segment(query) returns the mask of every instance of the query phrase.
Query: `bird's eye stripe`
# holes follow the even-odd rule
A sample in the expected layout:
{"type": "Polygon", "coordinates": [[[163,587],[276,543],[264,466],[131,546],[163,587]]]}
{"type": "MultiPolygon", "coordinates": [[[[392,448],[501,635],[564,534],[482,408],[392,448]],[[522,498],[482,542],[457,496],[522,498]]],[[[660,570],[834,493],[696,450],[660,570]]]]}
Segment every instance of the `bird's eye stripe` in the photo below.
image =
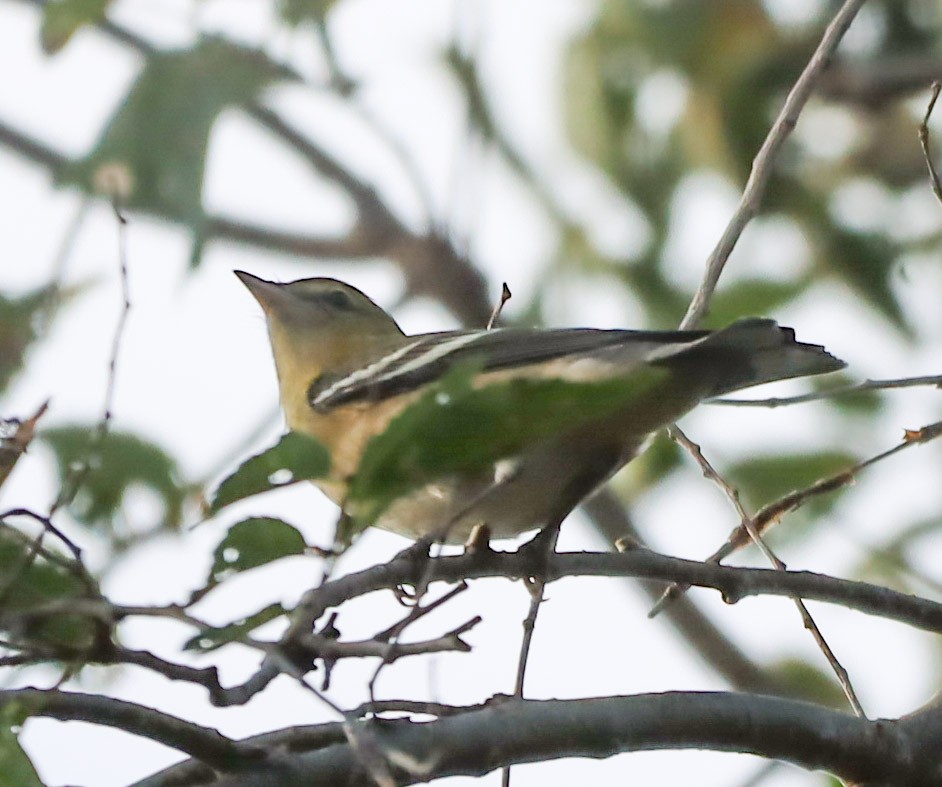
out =
{"type": "Polygon", "coordinates": [[[353,301],[347,293],[341,290],[330,290],[325,293],[321,294],[320,298],[328,303],[332,306],[341,309],[354,309],[353,301]]]}

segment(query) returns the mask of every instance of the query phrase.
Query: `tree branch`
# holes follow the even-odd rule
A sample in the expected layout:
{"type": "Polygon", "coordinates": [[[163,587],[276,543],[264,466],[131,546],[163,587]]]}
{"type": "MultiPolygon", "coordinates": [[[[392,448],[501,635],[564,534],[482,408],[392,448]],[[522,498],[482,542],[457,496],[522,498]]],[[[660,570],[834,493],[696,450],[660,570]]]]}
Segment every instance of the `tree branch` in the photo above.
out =
{"type": "MultiPolygon", "coordinates": [[[[942,633],[942,604],[867,583],[841,579],[815,573],[731,567],[665,556],[642,548],[620,554],[583,552],[553,553],[542,564],[532,552],[486,552],[434,558],[431,580],[453,582],[465,579],[489,577],[523,577],[541,573],[549,583],[568,576],[614,576],[644,578],[713,588],[721,591],[727,602],[734,603],[747,596],[772,595],[801,598],[838,604],[862,612],[888,618],[925,630],[942,633]]],[[[291,615],[297,619],[315,621],[329,608],[370,592],[418,582],[427,568],[425,562],[405,553],[387,563],[336,579],[308,592],[291,615]]]]}
{"type": "Polygon", "coordinates": [[[823,71],[827,66],[852,21],[866,0],[846,0],[827,28],[817,49],[789,93],[781,110],[753,162],[751,173],[743,192],[739,205],[707,261],[703,278],[680,325],[680,329],[692,329],[703,319],[709,308],[709,303],[724,267],[735,245],[747,225],[758,213],[778,152],[797,123],[799,116],[823,71]]]}
{"type": "Polygon", "coordinates": [[[942,389],[942,375],[933,375],[908,378],[877,380],[866,380],[857,384],[845,386],[788,397],[778,397],[750,400],[752,399],[724,398],[710,400],[708,404],[742,407],[761,407],[773,409],[777,407],[831,399],[869,391],[928,386],[942,389]]]}
{"type": "Polygon", "coordinates": [[[26,688],[11,690],[0,690],[0,708],[11,706],[28,716],[44,716],[66,721],[81,721],[113,727],[167,745],[217,769],[227,772],[237,771],[265,756],[264,750],[256,746],[240,744],[212,729],[203,727],[141,705],[109,697],[73,692],[26,688]]]}
{"type": "MultiPolygon", "coordinates": [[[[871,722],[795,700],[723,693],[675,692],[621,697],[542,701],[513,699],[492,702],[484,708],[422,724],[403,720],[370,722],[368,728],[386,758],[398,786],[454,775],[480,776],[505,765],[578,757],[602,758],[629,751],[694,748],[747,753],[783,760],[807,769],[825,769],[846,779],[913,784],[938,783],[937,742],[922,740],[925,748],[913,748],[914,726],[892,721],[871,722]]],[[[277,768],[270,765],[215,782],[215,787],[280,787],[330,785],[373,785],[355,751],[348,745],[337,745],[279,759],[277,768]]],[[[150,780],[143,783],[153,787],[171,782],[150,780]]]]}

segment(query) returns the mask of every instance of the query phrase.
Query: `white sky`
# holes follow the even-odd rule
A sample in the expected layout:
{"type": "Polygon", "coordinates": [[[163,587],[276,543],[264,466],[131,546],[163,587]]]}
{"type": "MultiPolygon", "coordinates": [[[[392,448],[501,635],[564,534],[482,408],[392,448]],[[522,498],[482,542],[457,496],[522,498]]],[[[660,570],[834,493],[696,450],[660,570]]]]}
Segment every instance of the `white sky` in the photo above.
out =
{"type": "MultiPolygon", "coordinates": [[[[479,263],[495,285],[506,279],[523,305],[541,275],[554,245],[546,219],[504,171],[463,151],[465,123],[455,89],[429,66],[458,23],[469,38],[479,37],[483,72],[508,130],[552,184],[566,183],[567,208],[588,224],[601,247],[638,243],[638,220],[601,178],[567,149],[558,120],[561,98],[555,91],[562,43],[586,19],[590,6],[571,0],[459,3],[345,0],[332,26],[340,58],[351,74],[365,80],[368,104],[415,152],[437,201],[461,221],[479,263]]],[[[305,263],[220,244],[210,247],[198,272],[188,274],[189,239],[174,227],[131,216],[128,253],[132,308],[119,362],[114,427],[142,432],[177,455],[188,478],[220,469],[253,426],[271,420],[261,448],[278,434],[275,381],[262,320],[255,304],[230,271],[235,267],[278,280],[324,274],[348,280],[389,306],[402,294],[398,274],[386,264],[305,263]]],[[[526,690],[529,697],[576,697],[666,690],[727,688],[690,656],[662,621],[648,622],[642,595],[613,580],[571,580],[552,585],[538,624],[526,690]]],[[[38,14],[17,2],[0,2],[0,72],[9,75],[0,89],[0,119],[72,155],[85,152],[134,73],[136,59],[93,33],[81,33],[54,59],[37,50],[38,14]]],[[[109,208],[94,204],[65,260],[67,283],[94,283],[64,311],[1,406],[3,416],[24,415],[52,396],[47,426],[97,418],[102,406],[111,341],[120,307],[116,231],[109,208]]],[[[486,620],[467,637],[475,652],[401,661],[387,669],[379,685],[381,695],[465,703],[512,690],[520,628],[529,597],[520,583],[483,582],[413,629],[413,636],[436,634],[479,612],[486,620]]],[[[928,340],[914,353],[836,285],[773,316],[798,327],[800,338],[825,343],[861,377],[937,373],[942,318],[936,305],[942,277],[934,260],[914,260],[898,284],[903,303],[928,340]]],[[[228,112],[214,131],[204,199],[208,207],[296,228],[342,223],[343,212],[303,170],[236,112],[228,112]]],[[[710,457],[723,461],[764,450],[824,446],[866,453],[892,445],[902,430],[938,419],[938,400],[929,392],[902,393],[886,420],[868,433],[815,407],[769,411],[713,409],[692,415],[684,424],[710,457]]],[[[311,543],[325,544],[335,512],[313,489],[294,489],[234,507],[226,516],[179,537],[162,537],[125,556],[110,574],[105,589],[117,603],[157,604],[180,600],[205,577],[212,550],[228,525],[250,512],[280,515],[300,526],[311,543]]],[[[840,572],[860,558],[859,544],[879,541],[899,519],[898,507],[938,516],[942,486],[925,481],[941,454],[933,447],[913,450],[872,472],[807,542],[786,547],[789,566],[840,572]]],[[[894,624],[819,605],[813,609],[873,716],[892,716],[910,711],[928,698],[937,680],[932,638],[894,624]]],[[[91,668],[68,687],[134,700],[240,737],[271,729],[332,719],[330,712],[283,677],[243,709],[212,709],[203,690],[140,671],[91,668]]],[[[40,168],[0,152],[0,289],[16,294],[49,279],[64,231],[78,208],[77,195],[54,190],[40,168]]],[[[148,741],[89,724],[29,720],[22,740],[48,784],[121,785],[179,759],[179,754],[148,741]]],[[[669,752],[624,755],[603,761],[566,761],[515,768],[513,786],[593,783],[730,785],[748,779],[760,761],[732,755],[669,752]]],[[[131,0],[115,3],[114,17],[156,41],[186,43],[195,27],[262,42],[313,71],[318,62],[301,38],[275,30],[268,3],[231,0],[192,5],[182,0],[131,0]]],[[[734,519],[723,498],[691,468],[687,478],[667,483],[634,512],[662,549],[701,558],[723,540],[734,519]]],[[[714,593],[697,593],[714,617],[760,659],[804,657],[825,668],[788,601],[761,598],[726,608],[714,593]]],[[[313,124],[330,144],[348,145],[358,163],[418,221],[418,203],[386,154],[348,118],[330,121],[320,99],[295,89],[281,91],[271,100],[298,124],[313,124]]],[[[682,221],[671,246],[679,281],[692,282],[738,196],[734,188],[707,176],[693,178],[678,199],[682,221]]],[[[277,599],[291,602],[319,576],[315,560],[296,559],[248,574],[210,596],[197,611],[212,621],[227,622],[277,599]]],[[[640,319],[637,305],[603,279],[565,279],[553,287],[551,317],[556,325],[632,326],[640,319]]],[[[774,275],[800,254],[802,239],[769,221],[750,230],[730,266],[728,281],[747,272],[774,275]]],[[[37,446],[0,492],[0,505],[46,507],[54,495],[49,452],[37,446]]],[[[176,660],[189,631],[168,623],[136,622],[122,628],[126,643],[176,660]]],[[[345,638],[369,635],[401,613],[385,596],[345,606],[338,623],[345,638]]],[[[399,537],[374,531],[340,561],[344,572],[385,560],[406,544],[399,537]]],[[[332,699],[349,707],[362,701],[373,664],[344,661],[334,673],[332,699]]],[[[454,322],[440,307],[414,302],[396,314],[408,332],[449,327],[454,322]]],[[[253,653],[231,646],[198,663],[219,663],[225,684],[246,678],[258,661],[253,653]]],[[[128,527],[142,528],[160,516],[153,500],[143,494],[128,502],[128,527]]],[[[575,517],[564,529],[561,548],[602,547],[575,517]]],[[[764,783],[772,787],[812,784],[812,777],[785,769],[764,783]]],[[[56,676],[37,669],[17,681],[48,687],[56,676]]],[[[907,215],[930,215],[935,203],[912,197],[907,215]]],[[[71,530],[95,560],[95,538],[71,530]]],[[[498,773],[474,783],[496,786],[498,773]]]]}

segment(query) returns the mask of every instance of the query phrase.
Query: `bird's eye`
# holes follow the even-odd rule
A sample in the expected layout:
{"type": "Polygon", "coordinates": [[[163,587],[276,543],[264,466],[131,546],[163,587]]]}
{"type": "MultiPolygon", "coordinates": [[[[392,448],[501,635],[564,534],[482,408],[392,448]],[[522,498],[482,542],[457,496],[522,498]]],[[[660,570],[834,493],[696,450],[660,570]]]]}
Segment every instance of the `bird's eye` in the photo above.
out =
{"type": "Polygon", "coordinates": [[[335,308],[343,310],[351,310],[353,307],[353,303],[349,295],[342,290],[330,290],[323,294],[322,298],[326,303],[335,308]]]}

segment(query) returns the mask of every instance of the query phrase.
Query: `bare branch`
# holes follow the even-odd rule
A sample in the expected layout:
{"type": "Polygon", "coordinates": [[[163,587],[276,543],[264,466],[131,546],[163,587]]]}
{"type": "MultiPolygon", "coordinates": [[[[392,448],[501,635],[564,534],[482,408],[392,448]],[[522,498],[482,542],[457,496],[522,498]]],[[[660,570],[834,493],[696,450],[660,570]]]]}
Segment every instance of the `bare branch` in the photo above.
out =
{"type": "Polygon", "coordinates": [[[929,173],[931,186],[938,200],[942,203],[942,185],[930,151],[928,124],[942,89],[942,82],[936,81],[932,85],[932,93],[923,120],[918,128],[918,137],[922,148],[929,173]]]}
{"type": "MultiPolygon", "coordinates": [[[[416,763],[434,768],[435,777],[458,775],[480,776],[504,765],[578,757],[605,758],[621,752],[670,748],[744,752],[788,762],[807,769],[823,769],[849,780],[899,784],[936,784],[938,739],[934,747],[905,722],[872,722],[803,702],[769,697],[707,692],[670,692],[635,696],[543,701],[513,699],[491,702],[486,707],[430,722],[414,723],[407,720],[386,720],[368,725],[383,751],[393,755],[387,761],[398,786],[428,781],[428,775],[401,765],[416,763]],[[782,735],[782,718],[789,719],[789,735],[782,735]],[[913,740],[924,744],[913,748],[913,740]]],[[[262,767],[236,777],[223,777],[215,787],[294,787],[344,784],[367,787],[370,778],[353,747],[340,745],[279,758],[279,768],[262,767]]],[[[171,783],[148,780],[149,787],[171,783]]]]}
{"type": "Polygon", "coordinates": [[[112,340],[102,414],[87,448],[87,454],[75,467],[70,466],[64,478],[59,492],[47,515],[50,520],[60,508],[71,503],[92,467],[96,455],[107,437],[113,416],[113,408],[119,353],[131,307],[128,279],[127,236],[127,220],[120,206],[121,195],[119,187],[111,193],[113,210],[117,223],[118,259],[119,277],[121,289],[122,304],[112,340]]]}
{"type": "Polygon", "coordinates": [[[680,329],[692,329],[701,321],[708,311],[710,300],[730,254],[746,226],[758,213],[778,152],[797,123],[800,114],[852,21],[866,0],[846,0],[827,28],[818,47],[786,98],[784,105],[753,162],[751,173],[737,209],[707,261],[703,278],[680,325],[680,329]]]}
{"type": "Polygon", "coordinates": [[[47,410],[49,402],[45,401],[34,414],[25,420],[21,421],[17,419],[0,419],[0,487],[4,483],[19,458],[27,449],[34,436],[37,422],[47,410]]]}
{"type": "MultiPolygon", "coordinates": [[[[431,580],[450,582],[476,578],[533,576],[543,570],[549,583],[568,576],[611,576],[645,578],[718,589],[730,604],[751,595],[771,595],[801,598],[838,604],[847,608],[895,620],[925,630],[942,633],[942,604],[867,583],[841,579],[806,571],[798,572],[732,567],[666,556],[644,549],[636,549],[624,554],[583,552],[553,553],[542,567],[534,552],[486,552],[435,558],[431,580]]],[[[380,590],[389,590],[403,584],[416,584],[425,570],[424,563],[407,555],[371,568],[335,579],[306,594],[293,616],[314,621],[329,608],[337,606],[350,599],[380,590]]]]}
{"type": "Polygon", "coordinates": [[[759,399],[754,400],[721,398],[710,400],[707,404],[742,407],[761,407],[773,409],[777,407],[822,400],[826,400],[873,390],[884,390],[926,386],[942,388],[942,375],[880,380],[866,380],[860,383],[796,396],[759,399]]]}
{"type": "MultiPolygon", "coordinates": [[[[853,483],[860,472],[869,467],[913,446],[921,445],[942,436],[942,420],[917,430],[905,430],[903,440],[892,448],[860,462],[852,467],[828,477],[821,479],[805,489],[794,491],[760,509],[753,518],[757,529],[761,533],[788,513],[796,510],[815,497],[835,491],[853,483]]],[[[726,544],[719,550],[708,558],[709,561],[720,561],[751,541],[742,528],[737,528],[730,536],[726,544]]]]}
{"type": "Polygon", "coordinates": [[[0,690],[0,708],[12,704],[27,715],[50,717],[65,721],[76,720],[112,727],[159,742],[185,753],[224,772],[236,771],[264,756],[264,751],[254,746],[240,744],[215,731],[135,703],[102,696],[72,692],[26,688],[11,690],[0,690]]]}
{"type": "MultiPolygon", "coordinates": [[[[808,487],[790,493],[760,509],[752,519],[752,523],[757,533],[761,534],[787,514],[799,508],[815,497],[832,492],[852,484],[861,471],[914,445],[920,445],[942,436],[942,422],[937,422],[917,430],[905,430],[903,440],[894,447],[861,462],[848,469],[817,481],[808,487]]],[[[740,525],[732,531],[725,544],[707,558],[707,562],[718,564],[731,554],[753,541],[747,529],[740,525]]],[[[669,603],[685,592],[684,583],[673,583],[665,591],[649,613],[650,618],[655,616],[669,603]]]]}
{"type": "MultiPolygon", "coordinates": [[[[705,477],[715,483],[724,493],[730,501],[740,518],[740,527],[744,529],[772,566],[779,571],[786,571],[786,566],[775,554],[762,537],[742,503],[739,491],[728,482],[712,465],[702,452],[701,447],[689,439],[683,431],[675,425],[671,429],[671,436],[690,453],[701,468],[705,477]]],[[[803,601],[797,597],[793,599],[802,619],[804,627],[811,633],[816,643],[834,672],[851,706],[859,717],[866,716],[846,670],[833,652],[803,601]]]]}

